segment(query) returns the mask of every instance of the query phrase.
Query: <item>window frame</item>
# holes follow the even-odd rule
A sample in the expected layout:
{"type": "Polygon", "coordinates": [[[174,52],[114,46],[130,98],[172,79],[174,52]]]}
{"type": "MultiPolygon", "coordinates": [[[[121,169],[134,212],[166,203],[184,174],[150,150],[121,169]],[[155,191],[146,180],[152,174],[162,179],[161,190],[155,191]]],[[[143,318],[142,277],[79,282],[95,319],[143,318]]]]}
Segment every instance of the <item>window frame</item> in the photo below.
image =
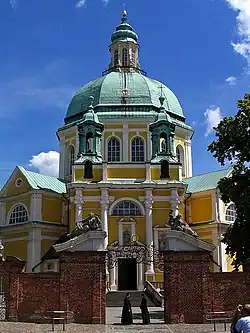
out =
{"type": "Polygon", "coordinates": [[[66,149],[66,176],[71,176],[72,174],[72,167],[75,161],[75,146],[73,144],[69,144],[66,149]]]}
{"type": "MultiPolygon", "coordinates": [[[[107,138],[107,142],[106,149],[107,149],[106,154],[106,158],[109,163],[112,163],[121,162],[121,154],[122,150],[121,141],[119,137],[113,135],[107,138]],[[119,146],[119,160],[109,160],[109,144],[112,140],[116,140],[118,142],[119,146]]],[[[111,153],[112,155],[112,150],[111,153]]]]}
{"type": "MultiPolygon", "coordinates": [[[[8,220],[8,225],[16,225],[23,224],[29,221],[29,213],[27,208],[25,204],[21,202],[14,204],[9,211],[8,216],[7,222],[8,220]],[[27,220],[26,218],[25,220],[21,222],[17,222],[11,223],[11,219],[12,215],[17,208],[18,207],[20,207],[21,205],[24,209],[23,208],[23,213],[25,210],[26,215],[24,216],[27,216],[27,220]]],[[[17,219],[16,215],[15,218],[16,219],[17,219]]],[[[17,212],[20,213],[20,212],[21,211],[17,212]]]]}
{"type": "Polygon", "coordinates": [[[127,67],[129,66],[128,61],[128,50],[125,46],[122,50],[122,67],[127,67]]]}
{"type": "Polygon", "coordinates": [[[111,216],[121,217],[128,216],[132,216],[134,217],[139,216],[143,216],[143,211],[142,211],[140,206],[135,202],[131,200],[127,199],[125,199],[116,203],[113,208],[111,214],[111,216]],[[136,214],[130,213],[132,212],[131,209],[133,209],[136,214]],[[118,214],[115,213],[116,210],[118,210],[118,214]],[[128,209],[128,211],[125,210],[128,209]],[[139,214],[136,213],[140,212],[139,213],[139,214]],[[120,211],[122,212],[119,212],[120,211]]]}
{"type": "Polygon", "coordinates": [[[227,207],[225,213],[225,221],[229,222],[234,223],[234,222],[236,218],[236,205],[234,203],[230,203],[227,207]],[[231,207],[233,206],[234,208],[232,209],[231,207]],[[230,212],[232,213],[227,213],[230,212]]]}
{"type": "MultiPolygon", "coordinates": [[[[131,138],[130,151],[130,158],[131,162],[134,162],[141,163],[145,162],[145,157],[146,153],[145,148],[145,139],[142,137],[137,135],[131,138]],[[136,153],[136,148],[135,151],[135,160],[133,160],[133,142],[138,139],[142,143],[143,151],[143,158],[141,161],[140,157],[142,157],[142,155],[139,149],[139,153],[136,153]],[[139,156],[139,160],[136,159],[137,155],[139,156]]],[[[134,146],[137,147],[138,147],[138,145],[134,146]]]]}

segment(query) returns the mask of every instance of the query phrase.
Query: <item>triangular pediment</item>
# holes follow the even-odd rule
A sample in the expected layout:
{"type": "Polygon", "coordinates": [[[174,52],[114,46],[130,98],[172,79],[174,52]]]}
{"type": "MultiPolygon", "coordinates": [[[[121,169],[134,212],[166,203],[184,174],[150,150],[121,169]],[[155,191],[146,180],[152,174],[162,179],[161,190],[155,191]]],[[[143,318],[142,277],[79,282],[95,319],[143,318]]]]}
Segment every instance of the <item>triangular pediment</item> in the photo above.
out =
{"type": "Polygon", "coordinates": [[[57,244],[53,246],[56,252],[71,251],[69,252],[82,251],[105,251],[104,241],[107,236],[106,232],[100,231],[89,231],[71,239],[63,243],[59,244],[57,244]]]}
{"type": "Polygon", "coordinates": [[[197,237],[188,234],[181,231],[171,230],[166,230],[161,236],[159,240],[159,249],[162,251],[177,251],[181,252],[181,251],[185,252],[200,251],[206,251],[211,252],[215,249],[214,245],[207,242],[201,240],[197,237]]]}

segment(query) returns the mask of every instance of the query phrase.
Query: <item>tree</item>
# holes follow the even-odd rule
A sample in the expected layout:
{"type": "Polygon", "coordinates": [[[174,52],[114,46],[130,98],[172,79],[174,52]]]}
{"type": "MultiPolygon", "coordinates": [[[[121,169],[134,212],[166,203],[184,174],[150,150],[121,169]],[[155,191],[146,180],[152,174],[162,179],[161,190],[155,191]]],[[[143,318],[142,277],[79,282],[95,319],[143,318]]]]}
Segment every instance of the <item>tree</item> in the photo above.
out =
{"type": "Polygon", "coordinates": [[[218,184],[222,199],[225,203],[234,202],[236,207],[236,220],[224,233],[222,242],[226,244],[226,253],[230,255],[233,259],[233,264],[236,270],[250,257],[250,163],[250,94],[246,94],[243,100],[238,100],[238,113],[233,117],[225,117],[218,125],[215,129],[216,138],[208,147],[208,151],[210,151],[220,164],[224,165],[229,162],[232,166],[232,176],[228,178],[222,178],[218,184]]]}

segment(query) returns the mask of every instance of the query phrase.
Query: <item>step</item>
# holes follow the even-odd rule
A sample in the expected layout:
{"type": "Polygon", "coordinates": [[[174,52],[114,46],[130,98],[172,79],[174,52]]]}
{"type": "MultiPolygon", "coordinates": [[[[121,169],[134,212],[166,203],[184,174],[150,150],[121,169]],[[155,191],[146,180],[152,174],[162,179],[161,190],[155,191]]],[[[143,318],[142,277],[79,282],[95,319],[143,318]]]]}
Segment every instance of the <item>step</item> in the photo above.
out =
{"type": "MultiPolygon", "coordinates": [[[[130,300],[131,302],[132,307],[139,307],[141,302],[141,296],[142,292],[134,291],[118,291],[116,292],[108,292],[106,296],[107,307],[122,307],[123,305],[124,297],[125,297],[127,292],[129,292],[131,296],[130,300]]],[[[155,304],[145,295],[147,299],[148,303],[148,307],[155,307],[155,304]]]]}

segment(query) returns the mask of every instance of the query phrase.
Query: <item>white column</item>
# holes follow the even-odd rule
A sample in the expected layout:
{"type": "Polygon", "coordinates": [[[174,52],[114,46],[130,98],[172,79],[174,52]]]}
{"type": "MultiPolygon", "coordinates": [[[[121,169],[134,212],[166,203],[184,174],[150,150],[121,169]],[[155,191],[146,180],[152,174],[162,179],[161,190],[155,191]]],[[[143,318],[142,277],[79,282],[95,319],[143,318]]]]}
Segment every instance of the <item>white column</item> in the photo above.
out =
{"type": "Polygon", "coordinates": [[[107,181],[107,162],[103,162],[103,181],[107,181]]]}
{"type": "Polygon", "coordinates": [[[60,141],[60,154],[59,171],[59,177],[63,179],[64,179],[65,173],[65,138],[61,138],[60,141]]]}
{"type": "Polygon", "coordinates": [[[29,220],[32,221],[42,221],[42,194],[39,192],[35,192],[31,194],[30,209],[30,213],[29,220]]]}
{"type": "Polygon", "coordinates": [[[109,203],[108,190],[106,189],[102,189],[101,192],[101,218],[103,231],[105,231],[107,235],[107,236],[105,239],[104,244],[105,248],[107,247],[109,242],[108,237],[108,213],[109,203]]]}
{"type": "Polygon", "coordinates": [[[143,271],[143,265],[142,263],[138,263],[137,266],[137,277],[138,275],[137,284],[137,288],[139,291],[143,291],[144,287],[143,271]]]}
{"type": "Polygon", "coordinates": [[[113,291],[117,291],[116,276],[116,267],[114,266],[115,267],[111,268],[110,273],[110,290],[113,291]]]}
{"type": "Polygon", "coordinates": [[[3,226],[7,224],[6,221],[5,214],[6,216],[6,203],[4,201],[0,201],[0,226],[3,226]]]}
{"type": "Polygon", "coordinates": [[[75,155],[75,161],[77,158],[77,156],[79,152],[79,138],[78,129],[76,126],[76,138],[75,136],[76,140],[75,155]]]}
{"type": "Polygon", "coordinates": [[[158,229],[155,228],[154,231],[154,245],[156,250],[158,250],[159,246],[159,234],[158,229]]]}
{"type": "Polygon", "coordinates": [[[123,158],[123,162],[127,162],[129,160],[128,157],[128,124],[123,124],[123,140],[122,145],[124,146],[120,148],[122,148],[123,158]]]}
{"type": "Polygon", "coordinates": [[[151,181],[151,176],[150,167],[150,163],[146,163],[146,181],[151,181]]]}
{"type": "MultiPolygon", "coordinates": [[[[32,272],[32,268],[38,264],[41,260],[41,239],[42,241],[41,229],[35,226],[32,229],[29,233],[28,237],[27,254],[27,272],[32,272]]],[[[38,266],[35,270],[35,272],[40,272],[40,266],[38,266]]]]}
{"type": "Polygon", "coordinates": [[[152,155],[151,148],[151,132],[149,130],[149,124],[147,127],[147,134],[148,132],[147,137],[147,159],[150,160],[151,160],[152,155]]]}
{"type": "Polygon", "coordinates": [[[78,188],[77,187],[75,194],[75,201],[74,199],[75,207],[75,225],[77,226],[82,220],[83,205],[84,203],[82,193],[82,189],[78,188]]]}
{"type": "Polygon", "coordinates": [[[185,164],[186,168],[185,173],[186,173],[186,177],[192,177],[192,155],[191,144],[191,140],[187,140],[185,143],[185,157],[186,161],[185,164]]]}
{"type": "Polygon", "coordinates": [[[173,212],[173,216],[176,217],[179,213],[179,204],[180,202],[178,193],[178,189],[171,189],[171,194],[170,199],[171,209],[173,212]]]}
{"type": "Polygon", "coordinates": [[[146,213],[146,237],[147,245],[149,249],[150,253],[150,259],[151,261],[147,268],[147,270],[146,274],[149,275],[154,275],[153,256],[153,230],[152,211],[152,207],[153,201],[152,190],[150,189],[146,189],[145,194],[145,203],[144,201],[146,213]]]}

